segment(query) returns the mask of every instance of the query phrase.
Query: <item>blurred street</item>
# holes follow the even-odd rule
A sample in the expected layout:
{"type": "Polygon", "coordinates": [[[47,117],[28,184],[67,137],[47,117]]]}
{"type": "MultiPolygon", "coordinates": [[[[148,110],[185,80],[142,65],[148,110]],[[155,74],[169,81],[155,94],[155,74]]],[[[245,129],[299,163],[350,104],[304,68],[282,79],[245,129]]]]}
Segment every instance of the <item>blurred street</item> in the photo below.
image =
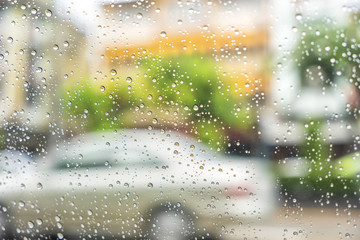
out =
{"type": "Polygon", "coordinates": [[[284,207],[276,210],[274,217],[263,224],[249,226],[244,224],[241,228],[234,228],[234,234],[226,237],[225,239],[264,239],[268,240],[293,239],[321,240],[350,239],[360,239],[360,230],[358,226],[360,222],[360,209],[328,208],[322,208],[308,207],[301,209],[302,208],[284,207]]]}

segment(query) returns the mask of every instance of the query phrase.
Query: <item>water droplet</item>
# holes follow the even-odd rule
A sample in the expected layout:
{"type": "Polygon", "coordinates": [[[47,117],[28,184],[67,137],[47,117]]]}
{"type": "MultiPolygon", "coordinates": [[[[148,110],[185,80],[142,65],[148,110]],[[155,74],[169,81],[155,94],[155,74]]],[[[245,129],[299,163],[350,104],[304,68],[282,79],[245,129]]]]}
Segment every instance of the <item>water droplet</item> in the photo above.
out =
{"type": "Polygon", "coordinates": [[[52,15],[52,11],[50,9],[46,9],[48,10],[45,10],[45,14],[47,17],[51,17],[52,15]]]}
{"type": "Polygon", "coordinates": [[[111,69],[110,74],[113,76],[117,75],[117,71],[115,69],[111,69]]]}
{"type": "Polygon", "coordinates": [[[30,229],[34,228],[35,224],[31,221],[28,222],[28,226],[30,229]]]}
{"type": "Polygon", "coordinates": [[[303,19],[303,15],[301,13],[297,13],[295,16],[296,19],[298,20],[302,20],[303,19]]]}
{"type": "Polygon", "coordinates": [[[43,189],[43,185],[39,182],[37,185],[37,189],[39,190],[43,189]]]}
{"type": "Polygon", "coordinates": [[[167,35],[168,34],[164,31],[163,30],[160,34],[161,37],[166,37],[167,35]]]}
{"type": "Polygon", "coordinates": [[[153,188],[153,185],[150,181],[147,185],[148,188],[153,188]]]}
{"type": "Polygon", "coordinates": [[[32,10],[31,8],[31,13],[34,14],[38,13],[37,12],[37,9],[33,8],[32,10]]]}
{"type": "Polygon", "coordinates": [[[70,46],[69,45],[69,42],[68,41],[64,41],[63,45],[66,47],[70,46]]]}
{"type": "Polygon", "coordinates": [[[104,92],[105,90],[105,86],[101,85],[103,86],[100,86],[100,91],[104,92]]]}
{"type": "Polygon", "coordinates": [[[53,47],[54,50],[58,50],[59,48],[59,47],[56,43],[53,47]]]}
{"type": "Polygon", "coordinates": [[[132,83],[132,78],[131,77],[127,77],[126,79],[127,83],[132,83]]]}
{"type": "Polygon", "coordinates": [[[183,21],[180,19],[176,22],[180,25],[182,25],[183,21]]]}
{"type": "Polygon", "coordinates": [[[35,56],[37,54],[36,50],[32,50],[31,53],[32,56],[35,56]]]}
{"type": "Polygon", "coordinates": [[[8,37],[7,40],[10,44],[11,43],[13,42],[13,38],[12,37],[8,37]]]}
{"type": "Polygon", "coordinates": [[[43,69],[41,67],[37,67],[35,71],[38,73],[44,72],[43,71],[43,69]]]}
{"type": "Polygon", "coordinates": [[[57,236],[60,240],[64,238],[63,234],[61,233],[57,233],[57,236]]]}
{"type": "Polygon", "coordinates": [[[24,4],[22,4],[21,7],[22,10],[25,10],[26,9],[26,5],[24,4]]]}
{"type": "Polygon", "coordinates": [[[150,94],[148,96],[149,101],[150,100],[154,97],[150,94]]]}
{"type": "Polygon", "coordinates": [[[195,111],[198,111],[199,109],[198,105],[194,105],[193,108],[195,111]]]}
{"type": "Polygon", "coordinates": [[[60,222],[61,220],[62,219],[58,216],[55,216],[55,218],[56,222],[60,222]]]}
{"type": "Polygon", "coordinates": [[[89,212],[87,212],[89,216],[92,216],[93,214],[94,213],[90,210],[87,211],[89,212]]]}
{"type": "Polygon", "coordinates": [[[37,220],[36,218],[36,222],[38,226],[41,226],[43,223],[42,219],[38,218],[37,220]]]}
{"type": "Polygon", "coordinates": [[[136,15],[138,19],[142,19],[143,17],[142,13],[137,13],[137,15],[136,15]]]}
{"type": "Polygon", "coordinates": [[[153,124],[157,124],[158,122],[159,121],[155,118],[153,118],[152,122],[153,124]]]}

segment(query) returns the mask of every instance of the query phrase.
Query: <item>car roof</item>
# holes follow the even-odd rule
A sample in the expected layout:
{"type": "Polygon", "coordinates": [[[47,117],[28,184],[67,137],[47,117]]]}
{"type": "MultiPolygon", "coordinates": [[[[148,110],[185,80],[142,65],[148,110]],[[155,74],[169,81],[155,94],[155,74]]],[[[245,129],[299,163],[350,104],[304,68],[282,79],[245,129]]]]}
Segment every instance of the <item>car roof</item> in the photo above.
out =
{"type": "Polygon", "coordinates": [[[209,158],[214,153],[205,146],[195,140],[191,137],[182,133],[175,131],[147,130],[146,129],[121,129],[121,130],[94,132],[80,135],[68,141],[61,142],[58,146],[55,154],[57,160],[66,159],[87,158],[85,157],[98,154],[118,154],[122,152],[126,152],[143,151],[145,153],[151,152],[164,159],[173,157],[175,155],[182,156],[182,152],[187,155],[193,152],[204,157],[205,155],[209,158]]]}

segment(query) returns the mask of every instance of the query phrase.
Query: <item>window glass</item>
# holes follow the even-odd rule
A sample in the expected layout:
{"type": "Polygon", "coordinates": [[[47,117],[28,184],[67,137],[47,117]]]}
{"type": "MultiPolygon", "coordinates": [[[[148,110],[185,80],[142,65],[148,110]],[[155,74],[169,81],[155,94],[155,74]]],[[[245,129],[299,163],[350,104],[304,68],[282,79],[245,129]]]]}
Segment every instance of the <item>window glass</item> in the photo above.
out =
{"type": "Polygon", "coordinates": [[[360,90],[360,0],[107,0],[7,0],[0,3],[0,239],[238,239],[359,239],[360,162],[359,157],[360,131],[359,122],[360,90]]]}

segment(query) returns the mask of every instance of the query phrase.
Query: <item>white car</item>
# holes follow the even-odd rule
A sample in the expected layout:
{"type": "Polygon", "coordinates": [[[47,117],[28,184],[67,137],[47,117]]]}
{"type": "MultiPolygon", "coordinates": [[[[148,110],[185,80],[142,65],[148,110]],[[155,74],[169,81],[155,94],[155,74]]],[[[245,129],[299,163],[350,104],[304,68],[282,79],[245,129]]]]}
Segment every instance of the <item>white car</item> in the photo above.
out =
{"type": "Polygon", "coordinates": [[[37,160],[37,169],[30,174],[21,174],[8,181],[5,179],[0,189],[3,224],[2,228],[3,235],[36,236],[43,234],[56,234],[60,239],[67,235],[98,238],[105,236],[126,239],[130,237],[153,239],[187,239],[193,236],[213,234],[217,237],[227,231],[227,226],[236,225],[245,220],[256,220],[266,216],[276,207],[275,181],[270,172],[268,160],[248,158],[233,157],[212,152],[206,147],[187,136],[177,132],[163,132],[155,130],[119,130],[111,132],[102,132],[87,134],[54,146],[45,157],[37,160]]]}

